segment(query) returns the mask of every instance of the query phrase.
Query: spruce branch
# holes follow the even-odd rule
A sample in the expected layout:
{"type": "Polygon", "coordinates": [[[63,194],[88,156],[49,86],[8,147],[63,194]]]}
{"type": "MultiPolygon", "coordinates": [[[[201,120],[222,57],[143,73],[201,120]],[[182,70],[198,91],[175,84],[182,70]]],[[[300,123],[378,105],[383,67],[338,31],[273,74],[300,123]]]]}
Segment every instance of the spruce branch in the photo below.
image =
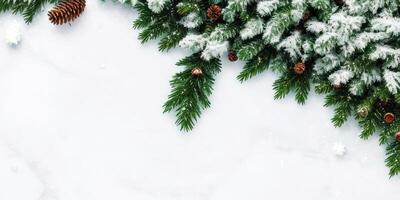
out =
{"type": "Polygon", "coordinates": [[[179,3],[177,7],[177,12],[181,15],[187,15],[193,12],[199,12],[201,8],[198,3],[194,2],[196,1],[187,0],[179,3]]]}
{"type": "Polygon", "coordinates": [[[164,23],[165,23],[165,19],[162,18],[155,21],[150,25],[145,28],[144,29],[144,30],[139,33],[139,40],[143,43],[145,43],[149,41],[150,40],[156,39],[165,34],[168,30],[164,23]]]}
{"type": "Polygon", "coordinates": [[[293,86],[294,80],[294,76],[289,76],[288,73],[285,73],[273,83],[273,88],[275,92],[274,97],[276,99],[281,99],[283,98],[290,93],[291,89],[293,86]]]}
{"type": "Polygon", "coordinates": [[[264,43],[269,44],[274,44],[280,41],[281,38],[284,33],[289,30],[289,28],[293,25],[297,23],[293,18],[291,14],[292,8],[289,6],[285,6],[276,11],[276,13],[275,13],[267,24],[263,35],[264,43]]]}
{"type": "Polygon", "coordinates": [[[306,100],[307,100],[310,89],[309,73],[304,75],[300,77],[297,77],[295,83],[294,81],[295,93],[295,97],[296,101],[300,104],[305,104],[306,100]]]}
{"type": "Polygon", "coordinates": [[[345,103],[341,102],[343,103],[339,103],[334,110],[334,115],[331,120],[334,126],[337,127],[341,127],[347,120],[351,115],[352,113],[352,109],[351,105],[348,104],[350,103],[345,103]]]}
{"type": "Polygon", "coordinates": [[[360,138],[365,139],[365,140],[369,138],[377,131],[377,126],[378,128],[381,121],[381,120],[379,115],[375,114],[376,113],[375,106],[377,102],[378,98],[378,90],[374,90],[372,95],[371,95],[360,101],[359,105],[357,107],[357,114],[355,117],[358,121],[359,125],[362,129],[362,131],[360,135],[360,138]]]}
{"type": "Polygon", "coordinates": [[[360,139],[361,138],[365,140],[368,139],[377,131],[376,128],[378,125],[377,121],[376,123],[376,118],[372,117],[368,117],[362,120],[359,120],[359,124],[362,129],[362,131],[360,135],[360,139]]]}
{"type": "Polygon", "coordinates": [[[213,59],[209,61],[204,61],[199,53],[197,53],[183,59],[176,64],[185,68],[183,71],[176,74],[170,82],[172,90],[167,101],[164,105],[164,112],[170,112],[175,110],[177,118],[176,123],[183,131],[190,131],[200,116],[202,111],[210,106],[209,96],[212,94],[213,86],[215,80],[214,78],[220,71],[221,65],[219,59],[213,59]],[[193,76],[192,71],[195,68],[201,68],[203,74],[199,76],[193,76]]]}
{"type": "Polygon", "coordinates": [[[182,39],[186,36],[187,32],[188,31],[181,26],[178,27],[174,29],[172,29],[165,34],[163,38],[160,40],[159,45],[159,51],[167,51],[177,46],[182,39]]]}
{"type": "Polygon", "coordinates": [[[331,92],[332,92],[332,87],[331,83],[327,81],[323,81],[317,77],[314,77],[314,81],[313,81],[315,85],[314,84],[315,90],[315,92],[318,94],[327,94],[331,92]]]}
{"type": "Polygon", "coordinates": [[[330,106],[334,107],[334,115],[331,119],[332,122],[335,127],[341,127],[347,120],[352,114],[355,108],[355,105],[351,96],[348,96],[340,92],[330,92],[325,98],[325,107],[329,107],[330,106]]]}
{"type": "MultiPolygon", "coordinates": [[[[382,123],[382,120],[381,120],[381,124],[384,124],[384,125],[381,129],[381,131],[379,136],[379,140],[381,145],[386,144],[393,140],[393,137],[395,133],[399,132],[398,128],[400,127],[400,123],[399,120],[396,120],[394,123],[390,124],[386,124],[382,123]]],[[[382,117],[382,116],[377,115],[380,117],[382,117]]]]}
{"type": "Polygon", "coordinates": [[[386,153],[387,157],[385,161],[386,162],[386,166],[390,169],[389,173],[390,177],[392,177],[399,174],[400,172],[400,142],[392,142],[392,143],[388,145],[386,149],[386,153]]]}
{"type": "Polygon", "coordinates": [[[145,3],[139,2],[133,7],[138,11],[139,15],[138,17],[133,23],[133,28],[137,29],[141,29],[151,25],[154,14],[152,12],[145,3]]]}
{"type": "Polygon", "coordinates": [[[274,51],[266,49],[265,49],[261,52],[255,57],[246,63],[241,72],[237,77],[237,79],[241,82],[243,82],[267,70],[271,64],[271,58],[277,54],[274,51]]]}
{"type": "Polygon", "coordinates": [[[310,82],[309,77],[311,74],[310,70],[308,70],[303,74],[299,76],[294,73],[293,72],[289,70],[285,72],[274,82],[273,87],[274,91],[275,90],[274,98],[277,99],[281,99],[288,95],[291,91],[295,92],[295,97],[296,101],[300,104],[304,104],[308,96],[310,89],[310,82]]]}
{"type": "Polygon", "coordinates": [[[242,46],[238,51],[238,55],[239,59],[246,61],[251,59],[257,55],[265,46],[262,39],[258,39],[256,40],[251,42],[247,44],[242,46]]]}

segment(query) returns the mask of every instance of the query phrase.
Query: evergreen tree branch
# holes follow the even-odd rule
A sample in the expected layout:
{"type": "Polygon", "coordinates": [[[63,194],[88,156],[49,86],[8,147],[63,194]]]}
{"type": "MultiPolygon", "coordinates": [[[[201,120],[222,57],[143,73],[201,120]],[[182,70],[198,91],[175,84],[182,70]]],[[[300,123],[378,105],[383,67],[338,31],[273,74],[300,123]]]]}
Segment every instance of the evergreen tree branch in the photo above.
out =
{"type": "Polygon", "coordinates": [[[390,170],[389,173],[390,177],[392,177],[399,174],[400,172],[400,143],[398,142],[392,142],[392,143],[388,145],[386,149],[386,153],[387,157],[385,161],[387,166],[390,170]]]}
{"type": "Polygon", "coordinates": [[[267,70],[271,64],[271,60],[274,55],[276,55],[275,52],[265,49],[261,52],[255,57],[246,63],[242,71],[238,76],[237,79],[241,82],[243,82],[267,70]]]}
{"type": "Polygon", "coordinates": [[[204,61],[198,53],[183,59],[176,64],[179,66],[183,66],[184,70],[176,74],[173,78],[170,83],[172,90],[167,101],[164,105],[164,112],[170,112],[175,110],[177,118],[176,123],[183,131],[190,131],[200,116],[202,111],[210,106],[209,96],[211,95],[213,89],[212,88],[215,80],[214,78],[220,71],[221,65],[219,59],[213,59],[209,61],[204,61]],[[203,74],[199,76],[192,75],[192,70],[197,67],[202,69],[203,74]]]}

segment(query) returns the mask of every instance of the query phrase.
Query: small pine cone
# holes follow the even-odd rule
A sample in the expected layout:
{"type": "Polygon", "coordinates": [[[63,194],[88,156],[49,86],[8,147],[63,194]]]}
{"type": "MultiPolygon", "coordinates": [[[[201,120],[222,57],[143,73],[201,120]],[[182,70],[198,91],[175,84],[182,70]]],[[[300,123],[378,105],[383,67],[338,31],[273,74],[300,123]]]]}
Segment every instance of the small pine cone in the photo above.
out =
{"type": "Polygon", "coordinates": [[[341,92],[343,88],[344,87],[340,84],[338,85],[333,85],[332,87],[335,92],[341,92]]]}
{"type": "Polygon", "coordinates": [[[384,117],[384,122],[388,124],[390,124],[394,122],[395,120],[395,115],[392,113],[389,112],[385,114],[384,117]]]}
{"type": "Polygon", "coordinates": [[[201,76],[203,73],[202,69],[198,67],[194,67],[196,68],[193,68],[191,72],[192,76],[201,76]]]}
{"type": "Polygon", "coordinates": [[[391,102],[390,102],[386,100],[380,100],[379,102],[378,100],[378,105],[380,109],[384,110],[388,110],[391,106],[391,102]]]}
{"type": "Polygon", "coordinates": [[[230,53],[229,51],[228,57],[229,61],[234,62],[238,60],[238,57],[236,53],[232,51],[230,53]]]}
{"type": "Polygon", "coordinates": [[[61,25],[68,22],[75,20],[84,11],[86,4],[85,0],[64,0],[58,4],[51,10],[48,13],[49,18],[50,22],[56,25],[61,25]]]}
{"type": "Polygon", "coordinates": [[[386,109],[386,102],[380,100],[380,101],[377,102],[377,106],[381,109],[386,109]]]}
{"type": "Polygon", "coordinates": [[[400,132],[398,132],[395,134],[395,138],[397,142],[400,142],[400,132]]]}
{"type": "Polygon", "coordinates": [[[357,111],[357,112],[359,116],[363,117],[363,118],[368,116],[369,112],[367,107],[363,107],[361,108],[357,111]]]}
{"type": "Polygon", "coordinates": [[[298,75],[300,75],[304,73],[306,69],[305,63],[303,62],[299,62],[298,64],[297,62],[293,68],[294,72],[298,75]]]}
{"type": "Polygon", "coordinates": [[[222,13],[222,11],[221,7],[215,4],[214,4],[210,6],[207,11],[207,17],[212,20],[215,21],[219,19],[222,13]]]}

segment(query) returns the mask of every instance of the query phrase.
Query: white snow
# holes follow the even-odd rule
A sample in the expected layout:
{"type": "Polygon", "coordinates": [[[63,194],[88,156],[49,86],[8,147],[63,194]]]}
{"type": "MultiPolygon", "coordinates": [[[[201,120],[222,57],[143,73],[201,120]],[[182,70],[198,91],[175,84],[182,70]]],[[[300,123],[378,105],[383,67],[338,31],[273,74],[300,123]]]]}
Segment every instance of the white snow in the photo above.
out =
{"type": "Polygon", "coordinates": [[[15,20],[11,20],[11,21],[3,25],[6,27],[2,30],[4,30],[4,39],[6,43],[10,46],[14,47],[20,44],[22,37],[21,29],[21,25],[16,21],[15,20]]]}

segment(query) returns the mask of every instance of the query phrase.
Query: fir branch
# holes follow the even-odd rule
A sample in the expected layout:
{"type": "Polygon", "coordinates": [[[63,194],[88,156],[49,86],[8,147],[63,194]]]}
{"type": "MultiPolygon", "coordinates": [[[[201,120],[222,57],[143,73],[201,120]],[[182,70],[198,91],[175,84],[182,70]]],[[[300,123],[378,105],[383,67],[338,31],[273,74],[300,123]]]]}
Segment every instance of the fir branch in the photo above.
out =
{"type": "Polygon", "coordinates": [[[237,79],[241,82],[243,82],[267,70],[271,64],[271,59],[275,54],[275,52],[267,50],[263,50],[265,51],[260,52],[256,57],[247,62],[246,63],[242,71],[238,76],[237,79]]]}
{"type": "Polygon", "coordinates": [[[335,127],[339,127],[343,125],[352,114],[354,109],[354,104],[353,100],[351,96],[343,95],[342,93],[332,92],[325,97],[325,107],[333,106],[334,107],[334,115],[331,120],[333,124],[335,127]]]}
{"type": "Polygon", "coordinates": [[[183,1],[178,4],[177,8],[177,12],[182,16],[187,15],[193,12],[199,12],[201,8],[197,2],[190,0],[186,0],[188,1],[183,1]]]}
{"type": "Polygon", "coordinates": [[[310,89],[310,82],[309,77],[311,73],[309,69],[308,71],[307,71],[303,74],[299,76],[294,73],[290,71],[287,71],[281,75],[281,77],[276,80],[273,85],[273,89],[275,90],[274,98],[277,99],[281,99],[288,95],[291,91],[295,92],[295,97],[296,101],[300,104],[304,104],[308,96],[310,89]]]}
{"type": "Polygon", "coordinates": [[[278,43],[284,33],[289,30],[290,26],[291,26],[298,22],[293,20],[293,18],[291,14],[292,9],[290,6],[286,6],[281,8],[275,13],[267,24],[263,35],[264,43],[269,44],[273,44],[278,43]]]}
{"type": "Polygon", "coordinates": [[[145,28],[144,29],[143,31],[139,33],[139,40],[143,43],[145,43],[149,41],[150,40],[156,39],[165,34],[168,30],[168,29],[164,24],[165,21],[163,19],[159,19],[159,20],[154,22],[150,25],[145,28]]]}
{"type": "Polygon", "coordinates": [[[381,117],[378,115],[374,113],[376,112],[375,107],[374,107],[378,99],[378,96],[379,90],[375,90],[371,95],[361,101],[359,105],[357,107],[357,112],[358,112],[355,118],[358,120],[359,125],[362,129],[362,131],[360,135],[360,138],[365,139],[367,139],[374,134],[377,130],[381,121],[379,117],[381,117]]]}
{"type": "Polygon", "coordinates": [[[237,54],[238,54],[239,59],[244,60],[246,61],[251,59],[259,53],[265,46],[263,42],[263,40],[259,39],[254,41],[253,41],[245,45],[240,48],[237,54]]]}
{"type": "Polygon", "coordinates": [[[235,24],[223,24],[225,25],[220,25],[216,26],[212,32],[210,32],[209,38],[210,40],[221,41],[225,41],[235,37],[237,35],[238,31],[238,30],[235,24]]]}
{"type": "Polygon", "coordinates": [[[281,99],[283,98],[290,93],[291,89],[293,86],[294,81],[294,77],[293,76],[289,76],[287,72],[286,74],[284,74],[273,83],[273,88],[275,92],[274,97],[276,99],[281,99]]]}
{"type": "Polygon", "coordinates": [[[170,83],[172,90],[167,101],[164,105],[164,112],[170,112],[175,110],[177,118],[176,123],[183,131],[190,131],[200,116],[202,111],[210,106],[209,97],[211,95],[214,82],[214,78],[220,71],[221,65],[219,59],[213,59],[209,61],[204,61],[199,53],[198,53],[183,59],[176,64],[179,66],[183,66],[185,69],[181,72],[176,74],[173,78],[170,83]],[[203,74],[199,76],[193,76],[192,71],[196,66],[202,69],[203,74]]]}
{"type": "Polygon", "coordinates": [[[294,83],[295,91],[295,97],[296,101],[300,104],[305,104],[306,100],[307,100],[310,89],[310,85],[309,76],[305,75],[298,77],[294,83]]]}
{"type": "Polygon", "coordinates": [[[334,110],[334,115],[331,120],[334,126],[337,127],[341,127],[347,120],[351,115],[352,113],[352,109],[351,104],[350,106],[348,102],[342,102],[338,104],[334,110]]]}
{"type": "Polygon", "coordinates": [[[154,14],[152,12],[145,3],[139,2],[134,7],[138,12],[139,13],[139,17],[135,20],[133,24],[133,28],[137,29],[141,29],[151,25],[153,17],[154,14]]]}
{"type": "Polygon", "coordinates": [[[365,140],[368,139],[376,132],[376,128],[378,124],[376,123],[375,118],[372,117],[368,117],[364,119],[359,121],[359,124],[362,129],[362,131],[360,135],[360,139],[361,138],[365,140]]]}
{"type": "Polygon", "coordinates": [[[400,143],[398,142],[392,142],[392,143],[388,145],[386,149],[386,153],[387,157],[385,161],[386,162],[386,166],[390,169],[389,173],[390,177],[392,177],[399,174],[400,172],[400,143]]]}
{"type": "Polygon", "coordinates": [[[382,123],[382,120],[383,116],[379,116],[379,117],[381,120],[381,124],[385,125],[380,129],[382,129],[380,135],[379,140],[381,145],[386,144],[393,140],[393,137],[396,132],[399,132],[398,128],[400,127],[400,121],[398,120],[391,124],[382,123]]]}
{"type": "Polygon", "coordinates": [[[168,33],[160,40],[159,45],[159,51],[167,51],[177,46],[180,41],[186,36],[187,32],[187,30],[182,27],[178,27],[180,28],[173,29],[173,31],[168,33]]]}
{"type": "Polygon", "coordinates": [[[315,78],[313,78],[317,80],[314,80],[314,81],[315,87],[314,85],[315,89],[315,92],[318,94],[327,94],[331,92],[332,92],[332,85],[327,81],[321,81],[319,78],[318,80],[315,76],[315,78]]]}

